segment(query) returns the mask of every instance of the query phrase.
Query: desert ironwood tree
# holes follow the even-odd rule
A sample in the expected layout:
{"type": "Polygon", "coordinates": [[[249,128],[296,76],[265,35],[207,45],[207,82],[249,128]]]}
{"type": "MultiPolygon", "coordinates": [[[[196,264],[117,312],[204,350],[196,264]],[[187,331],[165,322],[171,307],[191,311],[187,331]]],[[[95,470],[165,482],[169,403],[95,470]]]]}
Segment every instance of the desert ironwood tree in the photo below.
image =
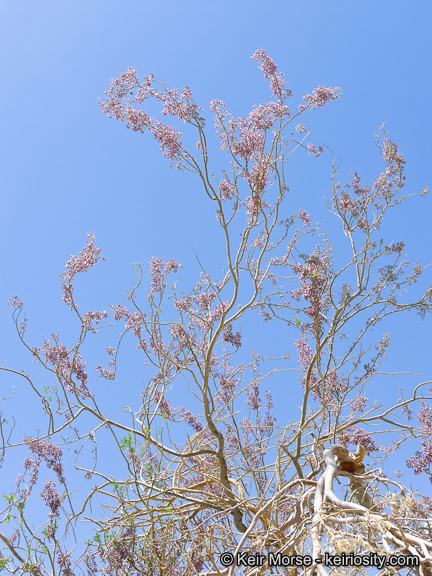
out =
{"type": "Polygon", "coordinates": [[[252,57],[270,84],[271,101],[254,107],[246,117],[231,116],[222,100],[209,103],[226,168],[218,176],[206,121],[189,88],[170,90],[149,74],[140,82],[133,67],[112,82],[100,110],[135,132],[150,132],[164,155],[178,171],[190,171],[214,208],[225,254],[216,277],[208,272],[204,258],[197,281],[187,289],[178,261],[151,258],[149,274],[136,264],[137,281],[124,303],[112,306],[110,312],[79,309],[74,292],[76,278],[103,259],[92,233],[80,253],[70,258],[61,277],[64,302],[73,316],[68,333],[76,332],[76,343],[68,349],[57,334],[36,346],[25,338],[26,319],[22,301],[16,296],[10,300],[18,336],[44,377],[4,366],[0,368],[28,386],[43,420],[34,436],[21,436],[5,406],[2,419],[2,457],[5,467],[10,453],[20,451],[24,459],[15,484],[1,483],[5,497],[0,518],[0,566],[3,573],[45,575],[97,574],[139,576],[298,574],[432,574],[432,499],[407,489],[386,467],[386,459],[410,444],[408,467],[432,478],[432,383],[412,375],[413,384],[394,405],[367,397],[390,345],[383,321],[390,315],[413,312],[423,316],[432,311],[432,289],[421,289],[423,266],[405,260],[405,242],[382,240],[379,229],[391,210],[415,194],[404,195],[404,158],[382,125],[375,139],[382,158],[382,172],[368,185],[355,172],[344,186],[338,182],[336,161],[331,166],[331,197],[326,204],[334,219],[338,242],[335,248],[305,209],[290,214],[285,169],[294,153],[320,157],[324,148],[310,143],[310,132],[302,122],[309,112],[339,98],[341,89],[319,86],[292,112],[287,104],[292,95],[272,59],[260,49],[252,57]],[[123,350],[131,341],[142,359],[143,373],[126,376],[136,392],[135,402],[118,417],[107,412],[103,396],[118,385],[126,386],[117,367],[123,350]],[[84,344],[110,322],[120,326],[119,337],[91,369],[103,379],[91,390],[84,344]],[[253,342],[260,321],[274,329],[277,357],[266,357],[253,342]],[[194,134],[195,150],[187,149],[179,128],[160,121],[170,116],[194,134]],[[272,396],[281,388],[297,400],[274,413],[272,396]],[[161,120],[153,119],[142,109],[149,98],[162,106],[161,120]],[[90,444],[93,448],[85,461],[70,459],[70,446],[78,453],[90,444]],[[110,458],[96,458],[103,447],[110,458]]]}

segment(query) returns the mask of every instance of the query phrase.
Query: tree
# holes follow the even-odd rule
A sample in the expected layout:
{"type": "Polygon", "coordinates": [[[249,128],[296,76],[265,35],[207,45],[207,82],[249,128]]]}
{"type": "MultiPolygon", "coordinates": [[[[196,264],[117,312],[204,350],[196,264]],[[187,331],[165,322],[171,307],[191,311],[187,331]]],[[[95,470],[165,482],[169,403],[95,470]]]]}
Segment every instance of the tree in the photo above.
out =
{"type": "Polygon", "coordinates": [[[218,280],[204,270],[192,289],[183,293],[175,277],[182,265],[152,257],[147,301],[139,295],[145,275],[141,265],[136,265],[137,283],[128,296],[129,304],[112,306],[113,319],[126,325],[115,348],[107,348],[109,367],[96,366],[102,378],[114,382],[118,357],[130,332],[152,373],[123,419],[114,419],[101,408],[98,393],[90,390],[82,349],[87,338],[97,333],[108,311],[80,311],[74,295],[75,278],[103,258],[92,233],[80,254],[71,257],[62,276],[63,299],[79,323],[77,343],[69,350],[55,334],[38,349],[25,340],[26,317],[19,297],[10,300],[18,335],[35,362],[48,372],[50,384],[8,367],[0,368],[25,380],[42,404],[47,426],[39,436],[16,440],[2,420],[3,454],[24,444],[29,454],[1,515],[2,569],[9,573],[142,575],[325,574],[365,573],[371,565],[385,575],[401,571],[432,574],[432,498],[419,497],[397,480],[389,479],[377,464],[415,437],[421,444],[407,466],[432,478],[432,382],[421,382],[395,405],[378,405],[364,396],[364,386],[378,376],[389,344],[388,333],[377,341],[372,330],[389,315],[415,311],[422,316],[432,311],[432,288],[410,296],[424,269],[404,260],[404,242],[388,243],[379,237],[381,225],[390,210],[405,200],[404,159],[382,125],[376,139],[383,161],[383,172],[368,186],[356,175],[344,187],[338,182],[336,161],[332,168],[332,197],[327,206],[341,228],[346,244],[333,248],[305,210],[287,215],[285,165],[296,151],[320,157],[324,149],[307,142],[310,133],[297,118],[340,97],[340,88],[317,87],[292,114],[286,103],[292,95],[272,59],[261,49],[252,56],[270,83],[272,100],[251,110],[246,118],[230,116],[223,101],[212,100],[216,134],[230,162],[219,178],[213,175],[204,117],[187,86],[181,91],[167,89],[150,75],[140,83],[133,67],[112,82],[100,109],[136,132],[150,131],[173,166],[196,175],[214,208],[227,254],[218,280]],[[287,329],[286,355],[271,359],[242,348],[253,313],[287,329]],[[262,388],[273,375],[302,396],[300,411],[290,410],[283,421],[273,415],[272,392],[262,388]],[[196,156],[185,148],[180,130],[149,117],[140,107],[149,98],[163,105],[162,115],[177,118],[197,133],[196,156]],[[109,470],[95,458],[85,466],[65,462],[62,447],[72,443],[80,445],[110,446],[109,470]],[[29,518],[32,502],[38,499],[38,474],[48,477],[40,495],[50,512],[41,527],[35,529],[29,518]],[[84,496],[75,490],[77,474],[97,482],[84,496]],[[182,389],[185,407],[173,407],[170,398],[173,387],[182,389]],[[93,526],[90,541],[82,542],[83,519],[93,526]],[[341,268],[334,265],[334,256],[347,258],[341,268]],[[15,524],[13,534],[6,535],[7,523],[15,524]],[[292,352],[297,353],[298,363],[293,367],[292,352]]]}

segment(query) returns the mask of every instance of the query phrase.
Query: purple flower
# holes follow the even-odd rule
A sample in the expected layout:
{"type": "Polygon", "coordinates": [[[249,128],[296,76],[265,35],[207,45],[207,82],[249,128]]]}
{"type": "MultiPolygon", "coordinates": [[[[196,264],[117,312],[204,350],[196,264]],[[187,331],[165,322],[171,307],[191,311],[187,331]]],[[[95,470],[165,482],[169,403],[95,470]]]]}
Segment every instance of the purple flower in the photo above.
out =
{"type": "Polygon", "coordinates": [[[40,494],[45,503],[51,510],[50,514],[50,518],[54,518],[59,517],[59,509],[65,497],[61,497],[57,490],[55,488],[55,484],[54,480],[46,481],[44,488],[40,494]]]}
{"type": "MultiPolygon", "coordinates": [[[[24,441],[30,449],[31,453],[36,455],[40,459],[44,460],[48,468],[53,469],[59,480],[64,485],[65,481],[63,474],[63,466],[61,462],[62,454],[63,454],[61,448],[52,443],[48,440],[34,439],[30,437],[25,437],[24,441]]],[[[28,460],[24,461],[28,463],[28,460]]]]}

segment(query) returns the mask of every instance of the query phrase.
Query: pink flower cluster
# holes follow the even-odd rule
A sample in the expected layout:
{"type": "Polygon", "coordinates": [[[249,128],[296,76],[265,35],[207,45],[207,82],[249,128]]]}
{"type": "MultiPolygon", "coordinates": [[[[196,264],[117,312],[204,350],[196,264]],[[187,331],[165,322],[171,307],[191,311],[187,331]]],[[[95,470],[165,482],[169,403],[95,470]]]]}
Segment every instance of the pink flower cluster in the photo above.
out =
{"type": "MultiPolygon", "coordinates": [[[[68,350],[64,345],[60,344],[58,335],[52,334],[51,336],[53,343],[49,340],[45,342],[42,348],[42,352],[45,358],[45,361],[55,367],[56,374],[60,382],[69,393],[74,392],[79,396],[84,397],[88,396],[88,391],[86,385],[88,376],[85,370],[86,364],[78,354],[68,350]],[[74,375],[80,383],[79,390],[75,385],[73,381],[74,375]]],[[[35,347],[34,352],[35,355],[40,352],[35,347]]]]}
{"type": "Polygon", "coordinates": [[[262,153],[259,159],[253,163],[252,170],[245,168],[243,176],[253,194],[245,200],[248,211],[248,215],[254,213],[258,208],[270,208],[269,204],[263,201],[262,197],[269,179],[270,174],[273,170],[272,159],[270,154],[262,153]],[[253,205],[249,204],[252,200],[253,205]]]}
{"type": "MultiPolygon", "coordinates": [[[[30,481],[27,489],[22,491],[20,495],[24,499],[28,497],[33,487],[36,484],[39,474],[40,461],[37,457],[34,461],[30,458],[25,458],[23,462],[24,474],[30,470],[30,481]]],[[[24,475],[19,474],[16,480],[17,486],[17,493],[19,493],[18,489],[21,484],[24,480],[24,475]]]]}
{"type": "Polygon", "coordinates": [[[306,109],[311,109],[318,108],[324,106],[327,102],[338,99],[341,95],[341,88],[339,87],[332,88],[324,86],[320,86],[313,90],[312,94],[308,94],[303,96],[303,100],[307,103],[305,105],[301,105],[297,108],[300,112],[306,109]]]}
{"type": "Polygon", "coordinates": [[[14,297],[8,300],[8,304],[13,307],[17,309],[22,309],[24,305],[23,306],[23,302],[17,297],[19,296],[14,296],[14,297]]]}
{"type": "Polygon", "coordinates": [[[160,258],[156,258],[152,257],[149,263],[151,277],[152,277],[150,290],[152,292],[161,293],[166,286],[165,278],[172,270],[175,274],[182,265],[171,259],[166,263],[160,258]]]}
{"type": "Polygon", "coordinates": [[[313,356],[311,347],[307,344],[307,340],[306,336],[304,336],[299,338],[295,341],[294,345],[297,349],[298,353],[298,360],[300,368],[304,372],[306,372],[312,360],[313,356]]]}
{"type": "Polygon", "coordinates": [[[108,318],[108,312],[104,311],[100,312],[101,311],[88,311],[83,317],[83,329],[90,330],[94,333],[98,332],[94,325],[98,325],[102,319],[108,318]]]}
{"type": "Polygon", "coordinates": [[[309,143],[308,145],[307,143],[307,149],[309,150],[309,154],[310,156],[319,157],[323,154],[324,151],[322,147],[320,146],[319,145],[317,149],[313,144],[309,143]]]}
{"type": "Polygon", "coordinates": [[[183,420],[197,432],[199,432],[203,429],[203,425],[194,414],[182,407],[181,409],[180,407],[180,412],[183,420]]]}
{"type": "Polygon", "coordinates": [[[310,214],[309,214],[304,210],[300,210],[298,214],[298,216],[300,219],[303,225],[303,227],[308,227],[310,224],[310,214]]]}
{"type": "MultiPolygon", "coordinates": [[[[299,275],[301,295],[310,305],[304,312],[314,321],[316,328],[321,324],[329,305],[327,289],[328,281],[333,274],[330,257],[330,250],[320,251],[319,246],[306,260],[304,264],[298,263],[293,266],[293,271],[299,275]]],[[[291,295],[294,299],[298,298],[298,293],[296,292],[291,295]]]]}
{"type": "Polygon", "coordinates": [[[21,338],[23,339],[26,328],[27,323],[27,319],[23,310],[23,302],[16,296],[12,297],[14,298],[8,300],[8,305],[12,306],[14,309],[12,316],[15,322],[18,333],[21,338]],[[22,320],[18,324],[18,319],[22,320]]]}
{"type": "Polygon", "coordinates": [[[174,414],[176,410],[173,411],[173,410],[170,405],[170,401],[166,399],[163,393],[158,390],[155,390],[154,395],[155,402],[157,403],[159,410],[161,414],[168,418],[174,415],[174,414]]]}
{"type": "Polygon", "coordinates": [[[225,354],[221,362],[215,363],[212,367],[212,374],[213,378],[216,383],[217,393],[215,396],[215,403],[218,405],[223,405],[227,406],[232,401],[241,379],[244,369],[243,364],[236,367],[232,366],[229,361],[229,355],[225,354]]]}
{"type": "Polygon", "coordinates": [[[377,451],[379,447],[368,432],[361,428],[355,425],[352,425],[344,430],[343,436],[339,438],[339,442],[342,446],[347,447],[350,445],[356,445],[359,443],[365,448],[366,454],[370,455],[373,452],[377,451]]]}
{"type": "Polygon", "coordinates": [[[409,285],[411,285],[417,282],[419,277],[423,272],[424,269],[417,261],[414,266],[412,275],[411,276],[407,276],[407,278],[409,285]]]}
{"type": "Polygon", "coordinates": [[[174,305],[177,311],[185,313],[189,319],[189,338],[193,329],[196,328],[201,331],[205,332],[214,326],[215,323],[220,320],[230,305],[230,301],[215,303],[213,302],[217,297],[217,293],[210,291],[202,291],[201,283],[199,288],[193,296],[188,296],[177,299],[174,305]]]}
{"type": "MultiPolygon", "coordinates": [[[[346,378],[341,378],[335,370],[329,370],[325,373],[324,378],[320,378],[316,365],[316,361],[312,349],[307,342],[306,335],[297,340],[294,344],[298,352],[298,362],[301,373],[299,376],[303,387],[308,386],[313,400],[322,402],[324,401],[330,413],[334,413],[340,397],[346,393],[348,389],[348,382],[346,378]]],[[[302,325],[303,332],[307,328],[302,325]]]]}
{"type": "Polygon", "coordinates": [[[162,153],[167,159],[173,160],[178,157],[179,154],[182,150],[181,139],[182,133],[175,130],[172,126],[164,125],[158,121],[154,121],[153,137],[159,142],[162,153]]]}
{"type": "Polygon", "coordinates": [[[237,331],[237,332],[233,333],[232,329],[232,325],[230,323],[225,329],[223,333],[222,340],[224,343],[228,343],[232,346],[235,346],[237,350],[241,347],[241,333],[237,331]]]}
{"type": "Polygon", "coordinates": [[[413,469],[415,474],[419,474],[423,472],[427,473],[432,484],[432,407],[421,401],[421,409],[418,414],[417,419],[420,423],[419,432],[421,439],[420,443],[422,447],[422,451],[416,451],[415,455],[407,460],[407,464],[409,468],[413,469]]]}
{"type": "Polygon", "coordinates": [[[72,255],[66,264],[66,272],[62,273],[60,277],[63,283],[62,289],[64,293],[62,300],[72,308],[73,304],[73,285],[72,283],[76,274],[85,272],[96,264],[100,260],[105,260],[105,258],[100,255],[100,248],[94,247],[95,239],[94,234],[88,233],[87,235],[88,239],[87,246],[81,250],[78,256],[72,255]]]}
{"type": "Polygon", "coordinates": [[[180,94],[177,90],[169,90],[162,86],[162,91],[154,87],[155,80],[153,75],[146,76],[143,83],[139,83],[135,68],[130,68],[118,78],[112,80],[110,89],[105,92],[107,99],[100,102],[100,108],[107,116],[124,122],[127,128],[143,133],[147,130],[151,131],[154,137],[159,143],[164,156],[171,160],[177,159],[180,168],[181,157],[188,155],[181,142],[182,133],[170,126],[155,120],[139,108],[134,108],[131,104],[141,105],[146,99],[151,98],[162,103],[163,107],[161,112],[163,116],[170,115],[182,120],[186,123],[192,123],[204,125],[205,120],[201,115],[202,109],[197,106],[193,99],[191,90],[186,86],[180,94]],[[129,98],[136,91],[135,98],[129,98]]]}
{"type": "Polygon", "coordinates": [[[37,458],[43,460],[48,468],[53,469],[59,480],[64,485],[65,481],[63,474],[63,467],[61,460],[63,454],[61,448],[52,443],[48,440],[34,439],[30,437],[25,437],[24,441],[29,448],[32,454],[36,455],[37,458]]]}
{"type": "Polygon", "coordinates": [[[405,186],[404,165],[406,160],[399,154],[397,145],[388,138],[387,132],[383,129],[383,139],[381,143],[381,131],[376,134],[376,141],[386,165],[386,169],[374,181],[372,185],[361,186],[360,177],[355,173],[351,184],[345,184],[344,188],[340,191],[340,184],[336,185],[333,198],[333,206],[344,219],[349,228],[363,231],[379,229],[384,217],[386,209],[399,203],[403,197],[398,197],[398,192],[405,186]],[[372,218],[369,210],[372,206],[375,210],[372,218]],[[351,187],[355,197],[348,193],[351,187]]]}
{"type": "Polygon", "coordinates": [[[218,100],[213,100],[210,104],[210,110],[215,113],[215,124],[216,134],[221,140],[221,150],[229,149],[232,154],[244,160],[248,161],[259,158],[263,154],[266,140],[265,135],[267,131],[271,129],[276,121],[290,118],[290,109],[286,106],[277,102],[271,102],[254,108],[249,114],[248,118],[233,118],[225,109],[225,102],[218,100]],[[230,117],[228,121],[225,120],[230,117]]]}
{"type": "Polygon", "coordinates": [[[45,503],[50,509],[51,511],[49,515],[51,519],[59,517],[59,509],[65,497],[61,497],[57,490],[55,488],[55,480],[51,480],[46,482],[42,491],[40,494],[45,503]]]}
{"type": "Polygon", "coordinates": [[[57,558],[57,563],[60,569],[60,576],[74,576],[74,574],[71,567],[71,557],[69,552],[60,552],[57,558]]]}
{"type": "Polygon", "coordinates": [[[99,364],[96,368],[96,371],[99,372],[101,377],[108,380],[114,380],[116,376],[116,372],[106,368],[102,368],[99,364]]]}
{"type": "Polygon", "coordinates": [[[257,412],[261,409],[262,403],[260,396],[259,389],[259,384],[256,380],[248,387],[247,394],[246,405],[250,407],[253,411],[257,411],[257,412]]]}
{"type": "Polygon", "coordinates": [[[221,197],[223,200],[227,200],[232,198],[235,193],[235,187],[229,183],[227,179],[223,179],[219,184],[218,188],[221,193],[221,197]]]}
{"type": "Polygon", "coordinates": [[[292,95],[291,90],[287,90],[285,87],[286,82],[281,78],[285,77],[283,73],[277,73],[277,67],[272,58],[262,49],[258,49],[251,58],[253,60],[262,64],[258,67],[264,72],[264,78],[270,79],[270,87],[273,95],[281,101],[283,101],[292,95]]]}
{"type": "Polygon", "coordinates": [[[351,401],[350,410],[350,414],[357,414],[363,412],[365,407],[366,407],[368,400],[367,398],[359,394],[351,401]]]}
{"type": "Polygon", "coordinates": [[[111,309],[113,313],[115,321],[116,320],[120,320],[128,315],[128,309],[125,307],[119,304],[120,305],[116,306],[111,305],[111,309]]]}

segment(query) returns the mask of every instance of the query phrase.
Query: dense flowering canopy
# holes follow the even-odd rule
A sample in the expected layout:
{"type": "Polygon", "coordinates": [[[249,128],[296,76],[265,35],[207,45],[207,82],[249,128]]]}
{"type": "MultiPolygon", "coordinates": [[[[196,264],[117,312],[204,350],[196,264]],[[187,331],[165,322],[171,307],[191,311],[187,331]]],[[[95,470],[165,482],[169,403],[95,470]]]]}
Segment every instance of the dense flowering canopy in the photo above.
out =
{"type": "MultiPolygon", "coordinates": [[[[341,89],[320,86],[305,96],[294,113],[286,104],[292,95],[272,58],[262,49],[251,56],[270,83],[271,101],[254,107],[245,117],[233,117],[221,99],[209,104],[220,149],[229,159],[226,169],[215,176],[207,144],[206,121],[189,88],[170,90],[149,74],[141,83],[133,67],[112,81],[100,110],[134,131],[151,133],[165,156],[179,169],[193,172],[213,204],[226,252],[217,280],[204,270],[190,290],[183,287],[182,265],[172,259],[150,258],[148,295],[142,300],[143,266],[135,265],[138,280],[126,302],[81,314],[73,292],[78,276],[104,259],[92,233],[78,256],[71,256],[61,277],[64,302],[77,319],[76,345],[67,348],[55,333],[39,347],[26,344],[24,303],[16,296],[10,301],[18,335],[36,363],[46,371],[47,381],[1,366],[26,382],[42,407],[45,426],[35,437],[17,438],[2,420],[3,457],[7,449],[26,449],[25,461],[0,518],[0,570],[11,573],[105,576],[274,574],[271,558],[301,558],[295,573],[314,574],[363,574],[361,566],[333,567],[331,558],[341,554],[386,562],[402,558],[407,571],[425,576],[432,574],[432,499],[417,496],[399,482],[400,471],[389,477],[386,458],[412,439],[418,439],[416,454],[408,460],[408,467],[432,480],[432,382],[421,382],[395,405],[368,398],[366,386],[379,376],[390,342],[388,333],[376,339],[372,330],[389,315],[415,310],[421,317],[432,311],[432,288],[411,297],[412,285],[420,283],[425,267],[407,262],[403,240],[389,243],[377,235],[388,211],[405,200],[404,159],[382,125],[377,136],[384,171],[369,185],[357,173],[342,187],[333,164],[332,197],[328,205],[346,239],[350,254],[339,270],[333,262],[340,246],[332,246],[304,208],[290,214],[284,168],[294,152],[309,155],[312,163],[325,151],[308,140],[311,133],[297,117],[339,98],[341,89]],[[121,327],[117,343],[106,347],[107,358],[99,363],[84,360],[86,339],[96,337],[108,317],[121,327]],[[258,318],[272,326],[283,326],[283,339],[281,356],[268,358],[255,351],[258,318]],[[121,417],[104,409],[104,397],[119,388],[137,391],[134,407],[124,406],[121,417]],[[144,372],[138,376],[132,371],[121,381],[120,354],[132,339],[144,372]],[[27,509],[38,499],[43,502],[45,515],[37,526],[27,520],[27,509]],[[195,132],[196,150],[187,150],[176,122],[195,132]],[[141,109],[149,98],[162,105],[160,121],[141,109]],[[74,491],[76,474],[93,481],[86,494],[74,491]],[[274,413],[274,396],[290,400],[285,412],[274,413]],[[84,542],[80,535],[82,520],[92,525],[91,538],[84,542]],[[48,475],[40,492],[35,489],[41,475],[48,475]],[[98,445],[110,456],[98,461],[98,445]],[[74,448],[74,461],[60,445],[74,448]],[[100,385],[90,389],[97,375],[100,385]]],[[[288,563],[277,568],[291,574],[288,563]]]]}

